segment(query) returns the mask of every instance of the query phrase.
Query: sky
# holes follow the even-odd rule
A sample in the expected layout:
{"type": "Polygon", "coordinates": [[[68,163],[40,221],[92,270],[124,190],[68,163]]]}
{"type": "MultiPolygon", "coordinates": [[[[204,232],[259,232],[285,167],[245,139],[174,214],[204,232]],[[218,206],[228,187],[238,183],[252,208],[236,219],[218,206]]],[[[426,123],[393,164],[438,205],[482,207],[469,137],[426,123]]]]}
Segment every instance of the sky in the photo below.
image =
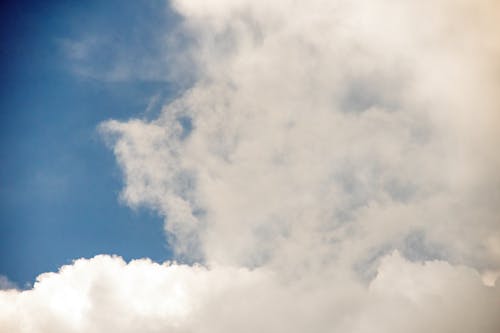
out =
{"type": "Polygon", "coordinates": [[[1,212],[0,331],[13,332],[310,332],[383,333],[389,332],[496,333],[500,330],[500,94],[500,42],[497,37],[500,7],[496,0],[353,0],[269,1],[251,0],[174,0],[170,1],[51,2],[44,5],[27,2],[12,4],[1,12],[9,18],[2,21],[2,123],[1,212]]]}
{"type": "Polygon", "coordinates": [[[99,123],[108,119],[127,119],[133,116],[152,117],[160,106],[150,102],[155,95],[158,102],[173,97],[181,88],[161,78],[134,77],[135,73],[119,79],[110,79],[105,71],[121,57],[132,54],[133,58],[152,57],[159,47],[154,29],[162,28],[167,29],[176,19],[162,2],[134,3],[89,1],[84,3],[76,1],[17,1],[2,3],[2,32],[1,139],[0,245],[1,249],[0,272],[21,287],[34,282],[37,275],[43,272],[52,271],[76,258],[93,256],[100,253],[118,254],[128,259],[146,257],[161,261],[171,257],[163,235],[162,220],[157,214],[143,209],[131,210],[117,199],[122,183],[121,174],[110,151],[96,129],[99,123]],[[88,59],[75,59],[68,49],[70,44],[99,37],[104,39],[93,46],[88,59]]]}

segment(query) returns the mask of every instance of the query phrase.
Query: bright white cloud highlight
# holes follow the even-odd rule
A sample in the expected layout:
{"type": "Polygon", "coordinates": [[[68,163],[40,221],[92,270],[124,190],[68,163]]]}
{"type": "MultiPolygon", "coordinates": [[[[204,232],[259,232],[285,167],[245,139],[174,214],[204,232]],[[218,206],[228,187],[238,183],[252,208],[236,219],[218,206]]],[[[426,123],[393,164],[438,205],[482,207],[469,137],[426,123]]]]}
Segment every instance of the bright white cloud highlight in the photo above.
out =
{"type": "Polygon", "coordinates": [[[337,331],[367,333],[406,331],[412,333],[425,331],[438,332],[497,332],[500,318],[496,315],[500,306],[500,287],[485,287],[476,271],[463,266],[453,266],[443,261],[433,261],[422,263],[411,263],[396,252],[383,257],[376,278],[367,285],[332,271],[296,279],[288,279],[264,268],[249,270],[244,268],[187,266],[173,263],[157,264],[147,260],[136,260],[127,264],[120,257],[98,256],[92,259],[81,259],[68,266],[63,266],[58,273],[46,273],[39,277],[32,290],[3,292],[0,296],[0,331],[5,332],[107,332],[111,331],[130,332],[302,332],[307,331],[324,332],[337,331]]]}
{"type": "Polygon", "coordinates": [[[500,124],[499,68],[500,44],[497,37],[500,8],[495,1],[482,0],[394,1],[390,0],[320,1],[215,1],[176,0],[172,5],[185,18],[182,28],[193,40],[189,73],[196,67],[198,82],[182,96],[166,106],[157,120],[108,121],[100,127],[109,138],[126,180],[121,199],[131,206],[147,205],[165,216],[165,230],[180,260],[202,262],[208,267],[153,264],[145,260],[125,264],[122,260],[103,256],[79,261],[55,274],[42,275],[33,290],[1,292],[2,328],[17,332],[110,332],[236,332],[468,332],[497,333],[500,329],[500,297],[497,279],[500,268],[500,154],[498,149],[500,124]]]}

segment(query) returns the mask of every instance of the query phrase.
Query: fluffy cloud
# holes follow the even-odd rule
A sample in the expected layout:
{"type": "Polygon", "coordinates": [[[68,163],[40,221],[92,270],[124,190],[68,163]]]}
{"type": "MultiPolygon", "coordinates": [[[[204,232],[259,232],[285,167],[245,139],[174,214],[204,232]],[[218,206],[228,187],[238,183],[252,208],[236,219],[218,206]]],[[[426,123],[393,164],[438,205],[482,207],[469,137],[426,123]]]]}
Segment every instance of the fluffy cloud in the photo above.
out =
{"type": "Polygon", "coordinates": [[[500,268],[500,213],[499,94],[500,43],[497,36],[500,9],[495,1],[484,0],[394,1],[390,0],[320,1],[176,0],[171,4],[184,18],[182,29],[193,41],[188,58],[193,60],[186,72],[197,71],[198,81],[178,99],[165,106],[157,120],[109,121],[102,125],[126,178],[121,198],[131,206],[145,205],[165,216],[165,231],[180,261],[201,262],[206,266],[158,265],[144,260],[125,264],[119,258],[101,257],[78,261],[55,274],[41,276],[33,290],[1,292],[2,324],[12,331],[78,331],[267,332],[341,331],[346,332],[499,332],[499,286],[494,284],[500,268]],[[68,299],[68,306],[61,306],[62,299],[68,299]]]}
{"type": "Polygon", "coordinates": [[[500,101],[497,95],[500,44],[495,39],[496,28],[495,3],[487,1],[392,2],[388,0],[360,1],[314,1],[301,4],[290,1],[261,2],[255,1],[173,2],[174,7],[185,17],[185,29],[198,38],[192,56],[199,71],[199,82],[180,98],[165,107],[157,121],[107,122],[102,131],[115,137],[114,149],[127,181],[122,197],[131,205],[150,205],[166,216],[166,228],[180,254],[209,261],[254,266],[293,257],[292,266],[307,252],[308,260],[362,261],[373,252],[394,248],[404,250],[406,240],[419,234],[420,242],[412,254],[451,260],[483,269],[499,266],[498,234],[499,175],[500,155],[497,151],[500,101]],[[194,128],[187,130],[180,119],[190,119],[194,128]]]}
{"type": "Polygon", "coordinates": [[[258,281],[260,277],[259,273],[250,274],[249,270],[224,268],[208,270],[200,266],[186,266],[167,263],[160,265],[144,259],[133,261],[127,264],[121,258],[101,255],[89,260],[81,259],[68,266],[63,266],[58,273],[46,273],[39,276],[32,290],[3,292],[0,301],[0,331],[5,332],[107,332],[117,330],[123,332],[156,332],[168,330],[174,332],[185,332],[186,324],[191,324],[191,315],[208,306],[207,302],[221,294],[225,294],[234,289],[244,289],[258,281]]]}
{"type": "Polygon", "coordinates": [[[264,268],[250,270],[245,268],[188,266],[173,263],[157,264],[145,259],[133,261],[127,264],[120,257],[100,256],[87,260],[81,259],[55,273],[46,273],[39,277],[32,290],[1,292],[0,297],[0,331],[5,332],[107,332],[111,331],[130,332],[302,332],[306,331],[323,332],[338,331],[366,333],[371,332],[452,332],[457,333],[474,331],[486,333],[497,333],[500,322],[497,312],[500,305],[500,287],[484,287],[477,272],[464,266],[453,266],[443,261],[411,263],[395,252],[383,258],[376,278],[368,285],[330,271],[300,279],[288,279],[264,268]]]}

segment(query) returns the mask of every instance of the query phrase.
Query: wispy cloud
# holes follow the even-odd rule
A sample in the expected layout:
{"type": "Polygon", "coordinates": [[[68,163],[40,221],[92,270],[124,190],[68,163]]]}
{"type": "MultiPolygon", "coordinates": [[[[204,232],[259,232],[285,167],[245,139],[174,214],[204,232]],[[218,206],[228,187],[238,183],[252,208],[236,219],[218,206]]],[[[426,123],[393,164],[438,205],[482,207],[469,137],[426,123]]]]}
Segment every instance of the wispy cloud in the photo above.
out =
{"type": "Polygon", "coordinates": [[[189,59],[185,49],[188,43],[188,35],[178,28],[179,17],[172,11],[167,9],[167,2],[161,1],[138,1],[117,6],[111,4],[103,6],[96,6],[94,16],[89,18],[90,22],[84,25],[87,29],[68,32],[67,35],[56,38],[56,42],[66,59],[69,70],[81,77],[110,83],[142,81],[151,82],[168,82],[184,88],[193,82],[194,69],[187,72],[189,59]],[[184,68],[183,76],[178,75],[178,67],[184,68]]]}
{"type": "Polygon", "coordinates": [[[18,289],[18,286],[13,282],[8,279],[9,278],[3,275],[0,275],[0,290],[5,290],[18,289]]]}

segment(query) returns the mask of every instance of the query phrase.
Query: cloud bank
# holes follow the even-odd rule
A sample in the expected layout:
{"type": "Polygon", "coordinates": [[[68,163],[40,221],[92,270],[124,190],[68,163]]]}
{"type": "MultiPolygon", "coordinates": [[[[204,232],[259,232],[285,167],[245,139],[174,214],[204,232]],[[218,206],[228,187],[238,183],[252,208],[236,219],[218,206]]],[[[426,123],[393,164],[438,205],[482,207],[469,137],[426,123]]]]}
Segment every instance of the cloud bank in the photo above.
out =
{"type": "Polygon", "coordinates": [[[328,332],[499,332],[500,287],[497,279],[500,268],[500,112],[500,43],[497,37],[500,8],[497,2],[485,0],[394,1],[390,0],[320,1],[176,0],[170,5],[184,18],[181,28],[193,41],[186,55],[192,62],[184,71],[196,71],[197,82],[180,97],[164,107],[160,117],[152,121],[134,119],[124,122],[112,120],[101,125],[123,170],[125,184],[121,197],[130,207],[145,205],[165,216],[165,232],[180,261],[200,265],[156,264],[143,259],[126,264],[118,257],[99,256],[63,267],[59,273],[42,274],[31,291],[0,291],[0,329],[15,332],[137,332],[328,332]]]}
{"type": "Polygon", "coordinates": [[[329,332],[333,331],[356,332],[421,332],[425,330],[432,332],[497,332],[500,322],[498,315],[500,288],[484,287],[477,272],[464,266],[457,267],[441,261],[411,263],[395,252],[382,258],[377,277],[366,286],[338,274],[318,274],[298,280],[286,280],[276,272],[263,268],[251,270],[245,268],[188,266],[171,263],[159,265],[145,259],[133,261],[127,264],[120,257],[100,256],[87,260],[81,259],[55,273],[42,274],[32,290],[20,292],[12,290],[2,292],[0,300],[0,331],[5,332],[194,332],[329,332]]]}

